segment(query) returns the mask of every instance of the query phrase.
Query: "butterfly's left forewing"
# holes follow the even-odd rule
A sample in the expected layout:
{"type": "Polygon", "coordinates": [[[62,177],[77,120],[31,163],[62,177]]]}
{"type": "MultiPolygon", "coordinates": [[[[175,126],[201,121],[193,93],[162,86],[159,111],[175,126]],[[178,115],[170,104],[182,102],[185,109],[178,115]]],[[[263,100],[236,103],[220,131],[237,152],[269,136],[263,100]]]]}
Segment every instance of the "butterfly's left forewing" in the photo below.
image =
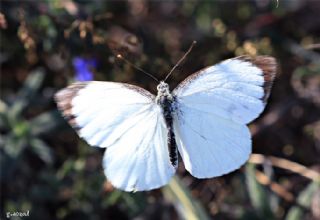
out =
{"type": "Polygon", "coordinates": [[[127,84],[108,82],[87,82],[85,83],[75,83],[67,88],[60,91],[55,97],[59,108],[69,122],[77,131],[80,137],[87,141],[90,145],[107,148],[103,160],[103,166],[107,177],[115,187],[119,188],[126,191],[141,191],[157,188],[168,183],[175,171],[175,169],[170,162],[167,144],[167,129],[159,106],[154,101],[154,96],[150,93],[142,88],[127,84]]]}
{"type": "Polygon", "coordinates": [[[263,110],[270,92],[271,87],[276,71],[276,63],[274,58],[265,56],[259,56],[255,58],[244,56],[224,61],[216,65],[204,69],[190,76],[177,87],[173,92],[176,99],[176,104],[177,110],[174,115],[174,129],[176,136],[178,148],[184,162],[186,169],[194,176],[200,178],[206,178],[223,175],[236,169],[242,165],[248,158],[251,152],[251,140],[250,133],[246,124],[258,117],[263,110]]]}

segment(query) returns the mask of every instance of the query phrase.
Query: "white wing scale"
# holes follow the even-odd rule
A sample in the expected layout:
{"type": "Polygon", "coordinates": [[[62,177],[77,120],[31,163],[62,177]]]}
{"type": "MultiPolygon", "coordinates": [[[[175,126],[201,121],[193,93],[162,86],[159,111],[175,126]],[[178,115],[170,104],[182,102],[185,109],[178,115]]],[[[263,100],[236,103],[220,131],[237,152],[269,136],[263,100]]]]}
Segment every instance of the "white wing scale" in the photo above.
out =
{"type": "Polygon", "coordinates": [[[263,110],[270,91],[276,68],[276,64],[274,58],[261,56],[254,59],[247,57],[242,57],[226,60],[214,66],[206,68],[190,76],[177,87],[172,93],[176,98],[177,111],[174,116],[174,129],[176,136],[177,145],[187,170],[194,176],[200,178],[206,178],[223,175],[240,167],[248,158],[251,152],[251,139],[249,131],[246,124],[255,119],[263,110]]]}
{"type": "Polygon", "coordinates": [[[247,126],[236,123],[213,114],[204,113],[189,107],[182,106],[183,112],[179,113],[175,116],[176,122],[174,125],[178,148],[184,162],[186,169],[194,176],[198,178],[208,178],[222,175],[234,170],[244,163],[248,158],[251,152],[251,144],[250,133],[247,126]]]}
{"type": "Polygon", "coordinates": [[[108,82],[90,82],[86,83],[76,83],[61,91],[56,96],[56,100],[60,109],[68,120],[70,124],[78,128],[78,134],[92,146],[107,147],[103,161],[103,166],[107,177],[115,187],[119,188],[126,191],[140,191],[158,188],[163,185],[167,184],[175,172],[175,168],[170,163],[167,141],[167,128],[159,106],[154,101],[154,96],[150,93],[143,89],[135,86],[125,84],[108,82]]]}
{"type": "MultiPolygon", "coordinates": [[[[245,124],[255,119],[263,110],[270,91],[275,74],[276,66],[274,58],[261,56],[254,59],[245,56],[227,60],[191,75],[172,92],[176,99],[176,111],[173,116],[174,120],[173,124],[177,145],[187,170],[194,176],[200,178],[207,178],[221,175],[232,171],[242,165],[248,158],[251,152],[251,143],[250,132],[245,124]]],[[[90,82],[86,83],[76,83],[61,91],[55,96],[59,108],[68,121],[90,145],[107,148],[104,156],[103,163],[106,176],[115,187],[128,191],[139,191],[157,188],[168,183],[175,171],[170,162],[167,139],[168,131],[160,107],[155,103],[153,95],[141,88],[126,84],[106,82],[90,82]]]]}

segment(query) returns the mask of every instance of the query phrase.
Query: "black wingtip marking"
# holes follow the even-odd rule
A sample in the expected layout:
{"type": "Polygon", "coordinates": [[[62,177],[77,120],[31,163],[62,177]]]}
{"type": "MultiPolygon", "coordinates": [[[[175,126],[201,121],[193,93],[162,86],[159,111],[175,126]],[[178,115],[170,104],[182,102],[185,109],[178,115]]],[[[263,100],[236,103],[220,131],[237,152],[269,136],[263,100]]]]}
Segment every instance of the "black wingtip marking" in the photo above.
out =
{"type": "Polygon", "coordinates": [[[72,115],[72,110],[73,106],[72,105],[72,101],[79,91],[87,86],[89,82],[76,82],[65,88],[59,91],[55,94],[54,99],[57,104],[58,109],[60,110],[63,116],[68,123],[77,131],[81,129],[76,122],[76,117],[73,113],[72,115]]]}
{"type": "Polygon", "coordinates": [[[262,70],[264,78],[264,83],[263,87],[264,91],[264,97],[263,95],[262,100],[265,104],[266,103],[270,95],[271,89],[276,75],[277,69],[277,63],[275,58],[270,56],[259,56],[255,57],[245,56],[242,56],[235,58],[246,62],[250,62],[253,65],[262,70]]]}

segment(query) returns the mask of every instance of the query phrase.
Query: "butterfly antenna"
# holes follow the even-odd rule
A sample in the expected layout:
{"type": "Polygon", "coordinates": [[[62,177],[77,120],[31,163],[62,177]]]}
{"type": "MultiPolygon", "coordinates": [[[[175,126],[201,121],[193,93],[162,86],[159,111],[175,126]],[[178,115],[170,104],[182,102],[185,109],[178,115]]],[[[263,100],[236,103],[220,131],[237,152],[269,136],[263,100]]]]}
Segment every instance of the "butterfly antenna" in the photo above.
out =
{"type": "Polygon", "coordinates": [[[172,73],[180,64],[186,57],[191,51],[194,46],[197,42],[195,41],[193,41],[187,52],[184,54],[182,58],[180,58],[180,59],[171,70],[165,78],[164,80],[165,82],[172,73]]]}
{"type": "Polygon", "coordinates": [[[122,60],[131,66],[140,71],[144,73],[155,80],[155,81],[160,82],[158,79],[151,74],[145,71],[139,67],[135,65],[126,59],[120,54],[119,53],[116,57],[122,60]]]}

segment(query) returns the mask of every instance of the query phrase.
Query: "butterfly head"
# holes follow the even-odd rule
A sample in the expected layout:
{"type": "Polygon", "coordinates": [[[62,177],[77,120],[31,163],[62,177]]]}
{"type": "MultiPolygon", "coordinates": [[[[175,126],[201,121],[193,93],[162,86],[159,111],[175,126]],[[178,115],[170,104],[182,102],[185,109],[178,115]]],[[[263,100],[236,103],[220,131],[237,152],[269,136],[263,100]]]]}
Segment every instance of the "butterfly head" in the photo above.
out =
{"type": "Polygon", "coordinates": [[[163,81],[162,81],[158,84],[157,88],[158,94],[166,95],[170,94],[169,87],[169,85],[163,81]]]}

